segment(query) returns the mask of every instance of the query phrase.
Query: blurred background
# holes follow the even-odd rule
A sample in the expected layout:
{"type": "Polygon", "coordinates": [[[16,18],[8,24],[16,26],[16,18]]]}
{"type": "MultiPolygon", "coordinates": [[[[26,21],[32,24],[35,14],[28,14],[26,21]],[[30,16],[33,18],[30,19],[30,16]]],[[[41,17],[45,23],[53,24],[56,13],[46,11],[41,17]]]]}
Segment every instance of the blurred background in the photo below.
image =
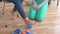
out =
{"type": "MultiPolygon", "coordinates": [[[[35,24],[33,30],[32,28],[32,32],[34,32],[34,34],[60,34],[60,18],[59,20],[60,16],[60,10],[59,12],[60,8],[59,9],[60,5],[60,0],[49,0],[49,5],[47,13],[45,20],[41,23],[37,23],[35,24]]],[[[16,19],[15,21],[11,20],[11,16],[10,12],[11,12],[14,6],[14,4],[12,3],[5,3],[4,13],[5,17],[4,15],[5,20],[4,22],[3,18],[1,13],[3,12],[3,8],[4,4],[3,2],[0,2],[0,34],[12,34],[12,30],[13,32],[14,28],[18,28],[17,27],[22,29],[26,29],[26,26],[23,20],[19,14],[18,13],[17,11],[16,13],[16,17],[15,15],[16,19]],[[5,21],[6,22],[8,26],[6,29],[5,25],[5,21]],[[19,16],[20,17],[17,17],[17,13],[19,16]]],[[[32,0],[25,0],[22,5],[23,5],[23,7],[27,15],[28,15],[29,8],[31,1],[32,0]]]]}

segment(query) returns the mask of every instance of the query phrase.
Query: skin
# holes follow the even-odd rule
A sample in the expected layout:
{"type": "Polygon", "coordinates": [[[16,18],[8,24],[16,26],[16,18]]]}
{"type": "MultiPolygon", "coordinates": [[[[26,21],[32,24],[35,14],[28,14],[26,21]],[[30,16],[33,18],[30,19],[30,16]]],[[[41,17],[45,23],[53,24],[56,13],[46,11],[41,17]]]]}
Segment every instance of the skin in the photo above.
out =
{"type": "Polygon", "coordinates": [[[37,6],[36,2],[33,0],[31,1],[34,3],[34,7],[37,11],[41,6],[42,8],[42,5],[46,3],[48,0],[44,0],[42,3],[37,6]]]}
{"type": "MultiPolygon", "coordinates": [[[[33,0],[31,1],[34,3],[34,7],[37,11],[40,7],[42,7],[43,4],[49,0],[44,0],[42,3],[37,6],[36,2],[33,0]]],[[[33,22],[37,22],[35,21],[32,22],[26,15],[26,19],[25,17],[24,20],[26,25],[32,24],[36,24],[33,22]]],[[[15,11],[11,11],[11,15],[13,20],[15,19],[15,11]]]]}
{"type": "MultiPolygon", "coordinates": [[[[24,18],[25,23],[26,25],[33,24],[31,20],[26,16],[26,18],[24,18]]],[[[15,14],[16,12],[15,11],[11,11],[11,14],[12,18],[10,19],[15,20],[15,14]]]]}

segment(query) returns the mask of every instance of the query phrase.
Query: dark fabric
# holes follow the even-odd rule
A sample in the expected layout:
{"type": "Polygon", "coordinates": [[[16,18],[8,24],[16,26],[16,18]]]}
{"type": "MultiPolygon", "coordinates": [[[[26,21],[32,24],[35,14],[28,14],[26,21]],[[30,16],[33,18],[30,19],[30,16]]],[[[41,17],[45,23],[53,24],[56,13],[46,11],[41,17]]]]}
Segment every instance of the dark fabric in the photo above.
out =
{"type": "Polygon", "coordinates": [[[0,0],[1,3],[2,0],[0,0]]]}
{"type": "Polygon", "coordinates": [[[52,0],[48,0],[48,5],[50,5],[51,1],[52,0]]]}
{"type": "Polygon", "coordinates": [[[13,10],[16,11],[16,9],[19,13],[19,15],[20,13],[23,19],[26,18],[26,15],[22,6],[22,4],[23,0],[6,0],[13,3],[15,4],[15,5],[13,10]]]}

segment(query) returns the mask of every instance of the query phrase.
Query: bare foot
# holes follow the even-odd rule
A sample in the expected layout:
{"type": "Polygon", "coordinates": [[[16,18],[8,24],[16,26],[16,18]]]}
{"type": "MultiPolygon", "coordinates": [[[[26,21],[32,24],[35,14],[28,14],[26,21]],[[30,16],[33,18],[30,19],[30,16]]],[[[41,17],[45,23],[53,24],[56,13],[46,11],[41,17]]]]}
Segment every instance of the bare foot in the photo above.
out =
{"type": "Polygon", "coordinates": [[[12,16],[11,20],[14,20],[15,18],[15,11],[11,11],[11,16],[12,16]]]}
{"type": "Polygon", "coordinates": [[[27,27],[27,29],[32,29],[34,24],[36,23],[34,22],[33,22],[28,18],[23,19],[25,20],[25,23],[27,27]]]}
{"type": "Polygon", "coordinates": [[[26,24],[29,25],[29,24],[33,24],[31,20],[27,17],[24,19],[26,24]]]}
{"type": "Polygon", "coordinates": [[[31,22],[33,22],[33,26],[36,22],[35,20],[31,22]]]}

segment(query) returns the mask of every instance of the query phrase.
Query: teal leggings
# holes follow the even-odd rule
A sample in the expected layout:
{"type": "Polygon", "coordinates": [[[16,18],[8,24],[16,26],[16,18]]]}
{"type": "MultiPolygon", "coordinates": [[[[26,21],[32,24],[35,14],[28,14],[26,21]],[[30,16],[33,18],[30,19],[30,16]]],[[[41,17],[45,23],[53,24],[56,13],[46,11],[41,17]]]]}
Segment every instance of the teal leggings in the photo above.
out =
{"type": "Polygon", "coordinates": [[[33,6],[33,2],[30,6],[30,7],[29,11],[28,16],[31,20],[35,20],[39,22],[41,22],[45,19],[48,8],[48,2],[46,2],[43,6],[36,11],[33,6]]]}

